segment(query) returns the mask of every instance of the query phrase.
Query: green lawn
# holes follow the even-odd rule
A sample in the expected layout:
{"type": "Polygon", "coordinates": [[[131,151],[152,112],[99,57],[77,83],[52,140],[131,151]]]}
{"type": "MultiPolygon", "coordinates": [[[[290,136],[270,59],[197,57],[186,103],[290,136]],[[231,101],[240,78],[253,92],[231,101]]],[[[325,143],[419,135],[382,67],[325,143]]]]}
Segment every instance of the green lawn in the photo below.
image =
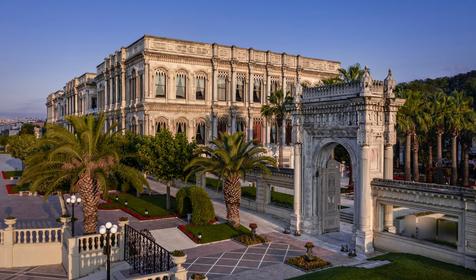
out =
{"type": "Polygon", "coordinates": [[[220,180],[219,179],[211,178],[207,177],[206,180],[206,187],[218,191],[216,190],[221,191],[222,189],[222,185],[220,180]]]}
{"type": "Polygon", "coordinates": [[[236,237],[243,234],[250,234],[251,232],[246,227],[242,226],[238,229],[233,228],[233,227],[226,223],[221,224],[213,224],[200,226],[196,225],[186,225],[185,228],[188,232],[192,233],[195,238],[200,234],[202,235],[201,243],[206,243],[224,240],[236,237]]]}
{"type": "Polygon", "coordinates": [[[118,196],[118,200],[116,200],[116,196],[110,196],[111,203],[113,207],[118,206],[125,207],[143,216],[145,216],[145,210],[147,209],[149,213],[149,216],[156,217],[161,217],[168,216],[172,214],[173,209],[175,209],[175,199],[171,196],[171,210],[170,212],[166,210],[166,195],[154,195],[150,196],[146,194],[142,194],[140,197],[127,193],[120,193],[118,196]],[[125,206],[125,201],[129,203],[125,206]]]}
{"type": "Polygon", "coordinates": [[[279,206],[287,208],[293,208],[294,201],[294,197],[293,195],[277,192],[273,190],[272,189],[271,196],[271,202],[279,206]]]}
{"type": "Polygon", "coordinates": [[[247,187],[243,187],[241,188],[242,194],[242,196],[247,198],[250,199],[255,200],[256,198],[256,188],[251,186],[247,187]]]}
{"type": "Polygon", "coordinates": [[[390,253],[385,255],[373,258],[377,260],[388,260],[393,263],[372,269],[344,267],[338,267],[308,274],[291,279],[296,280],[322,280],[328,279],[337,280],[436,280],[440,279],[445,280],[476,280],[476,272],[457,266],[441,262],[420,256],[408,254],[390,253]]]}

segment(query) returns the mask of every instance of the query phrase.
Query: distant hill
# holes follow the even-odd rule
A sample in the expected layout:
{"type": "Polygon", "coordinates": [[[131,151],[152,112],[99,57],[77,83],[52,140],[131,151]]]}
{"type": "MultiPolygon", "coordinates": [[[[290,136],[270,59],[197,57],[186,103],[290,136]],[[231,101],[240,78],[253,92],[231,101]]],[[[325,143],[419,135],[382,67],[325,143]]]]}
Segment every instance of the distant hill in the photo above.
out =
{"type": "Polygon", "coordinates": [[[463,74],[459,74],[451,77],[443,77],[432,79],[418,80],[410,81],[412,82],[401,83],[397,85],[397,90],[409,89],[414,90],[419,90],[425,92],[430,92],[434,91],[441,90],[447,94],[449,94],[455,90],[460,91],[464,91],[466,95],[473,97],[473,106],[476,106],[476,70],[474,70],[463,74]]]}

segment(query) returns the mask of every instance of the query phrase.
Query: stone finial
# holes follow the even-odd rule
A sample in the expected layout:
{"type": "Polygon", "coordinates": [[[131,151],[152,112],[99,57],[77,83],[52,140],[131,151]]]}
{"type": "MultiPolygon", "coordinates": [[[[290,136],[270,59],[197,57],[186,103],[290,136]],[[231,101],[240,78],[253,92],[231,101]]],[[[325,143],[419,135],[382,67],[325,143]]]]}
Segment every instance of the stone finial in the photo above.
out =
{"type": "Polygon", "coordinates": [[[366,65],[364,68],[364,72],[362,76],[362,86],[363,92],[360,94],[364,96],[366,95],[370,95],[371,90],[370,89],[373,83],[373,80],[370,74],[369,68],[366,65]]]}
{"type": "Polygon", "coordinates": [[[393,77],[391,69],[389,69],[388,72],[388,74],[384,81],[384,90],[387,97],[394,97],[394,95],[393,91],[395,88],[396,82],[393,77]]]}

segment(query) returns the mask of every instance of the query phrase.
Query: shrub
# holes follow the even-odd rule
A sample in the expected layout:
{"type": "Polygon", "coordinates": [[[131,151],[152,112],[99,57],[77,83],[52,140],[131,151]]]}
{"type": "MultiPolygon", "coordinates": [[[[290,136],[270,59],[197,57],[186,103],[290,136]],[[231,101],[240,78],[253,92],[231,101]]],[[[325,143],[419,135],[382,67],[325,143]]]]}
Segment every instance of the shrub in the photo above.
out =
{"type": "Polygon", "coordinates": [[[175,257],[181,257],[185,256],[185,253],[181,250],[175,250],[171,252],[171,255],[175,257]]]}
{"type": "Polygon", "coordinates": [[[255,200],[256,198],[256,188],[252,186],[247,186],[249,187],[243,187],[241,188],[242,192],[242,196],[250,199],[255,200]]]}
{"type": "Polygon", "coordinates": [[[179,215],[183,216],[191,212],[192,214],[192,223],[198,225],[204,225],[215,219],[215,214],[214,210],[213,205],[207,193],[203,188],[196,186],[189,187],[182,188],[177,192],[176,199],[177,207],[177,211],[179,215]]]}
{"type": "Polygon", "coordinates": [[[267,240],[264,236],[247,234],[244,234],[237,237],[236,238],[237,241],[247,246],[251,246],[252,245],[266,243],[267,241],[267,240]]]}

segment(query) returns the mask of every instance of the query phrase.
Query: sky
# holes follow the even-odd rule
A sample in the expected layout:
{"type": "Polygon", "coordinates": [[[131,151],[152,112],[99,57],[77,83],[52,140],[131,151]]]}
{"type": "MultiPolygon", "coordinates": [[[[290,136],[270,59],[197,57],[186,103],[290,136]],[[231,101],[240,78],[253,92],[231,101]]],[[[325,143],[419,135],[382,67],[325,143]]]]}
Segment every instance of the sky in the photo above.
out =
{"type": "Polygon", "coordinates": [[[457,74],[476,69],[476,0],[402,0],[318,1],[280,0],[200,1],[151,1],[106,1],[0,0],[0,117],[33,116],[46,118],[46,98],[48,94],[63,87],[65,82],[86,72],[96,72],[96,66],[109,54],[123,46],[128,45],[146,34],[196,41],[254,48],[340,61],[344,67],[358,62],[369,67],[374,78],[383,79],[390,67],[398,82],[457,74]]]}

